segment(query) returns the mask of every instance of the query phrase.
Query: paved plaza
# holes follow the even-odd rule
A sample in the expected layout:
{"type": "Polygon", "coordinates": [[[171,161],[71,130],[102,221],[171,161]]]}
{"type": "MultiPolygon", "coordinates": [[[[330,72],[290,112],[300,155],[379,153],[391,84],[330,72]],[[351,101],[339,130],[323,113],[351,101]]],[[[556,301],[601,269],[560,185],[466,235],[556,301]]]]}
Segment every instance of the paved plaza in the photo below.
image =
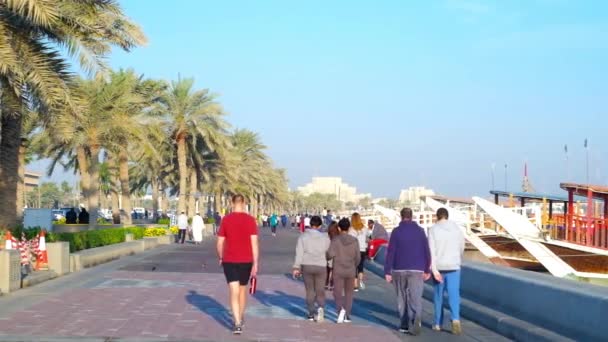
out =
{"type": "Polygon", "coordinates": [[[457,337],[445,332],[430,331],[432,308],[429,302],[424,303],[424,330],[419,338],[396,333],[397,322],[393,288],[375,275],[368,274],[367,289],[356,294],[352,324],[337,325],[333,301],[329,292],[328,320],[321,324],[305,321],[304,284],[291,278],[290,273],[293,260],[293,252],[298,233],[290,230],[281,230],[275,239],[264,228],[261,237],[261,267],[257,294],[250,298],[243,336],[232,336],[230,330],[232,322],[226,307],[227,291],[223,275],[216,261],[214,241],[207,241],[201,245],[175,245],[165,246],[137,255],[124,258],[51,281],[0,298],[0,341],[332,341],[508,341],[505,338],[467,321],[463,322],[464,336],[457,337]]]}

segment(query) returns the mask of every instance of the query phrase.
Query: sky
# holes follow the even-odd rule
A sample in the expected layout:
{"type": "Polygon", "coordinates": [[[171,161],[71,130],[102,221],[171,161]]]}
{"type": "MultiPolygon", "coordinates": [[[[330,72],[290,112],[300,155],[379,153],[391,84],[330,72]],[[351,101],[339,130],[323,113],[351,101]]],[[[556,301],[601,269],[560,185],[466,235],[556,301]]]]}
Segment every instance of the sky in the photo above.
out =
{"type": "MultiPolygon", "coordinates": [[[[535,0],[301,1],[164,1],[121,0],[127,15],[140,24],[150,43],[129,53],[115,51],[108,60],[113,68],[132,68],[150,78],[194,77],[198,88],[208,88],[218,95],[233,126],[259,132],[276,166],[287,169],[291,188],[304,185],[314,176],[339,176],[362,192],[370,192],[376,197],[398,198],[400,189],[422,184],[448,196],[488,195],[494,166],[494,188],[520,191],[525,162],[535,191],[560,194],[559,183],[567,180],[585,182],[588,155],[590,183],[608,184],[608,140],[605,133],[608,122],[608,0],[535,0]],[[585,138],[589,140],[588,151],[583,147],[585,138]],[[563,149],[568,144],[568,163],[563,149]]],[[[71,177],[58,171],[52,178],[58,180],[71,177]]],[[[34,170],[44,170],[44,161],[32,164],[34,170]]]]}

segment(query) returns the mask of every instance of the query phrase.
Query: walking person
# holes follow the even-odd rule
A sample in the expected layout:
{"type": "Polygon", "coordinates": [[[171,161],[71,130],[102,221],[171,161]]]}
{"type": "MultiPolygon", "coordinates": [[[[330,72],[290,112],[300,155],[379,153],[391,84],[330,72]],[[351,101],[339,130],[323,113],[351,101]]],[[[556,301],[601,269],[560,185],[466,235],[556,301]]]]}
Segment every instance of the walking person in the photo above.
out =
{"type": "Polygon", "coordinates": [[[196,213],[192,220],[192,228],[193,240],[195,244],[199,244],[202,242],[203,236],[204,223],[203,219],[200,215],[200,213],[196,213]]]}
{"type": "Polygon", "coordinates": [[[188,218],[184,211],[182,211],[177,220],[178,234],[178,242],[182,244],[184,244],[188,227],[188,218]]]}
{"type": "Polygon", "coordinates": [[[350,222],[347,218],[344,218],[337,223],[341,233],[331,241],[327,256],[328,260],[332,260],[333,270],[334,296],[338,313],[337,323],[350,323],[353,301],[355,276],[361,256],[357,239],[349,234],[350,222]]]}
{"type": "Polygon", "coordinates": [[[432,269],[434,289],[434,317],[433,330],[440,331],[443,325],[444,313],[443,307],[444,291],[447,290],[452,322],[452,333],[458,335],[462,334],[462,329],[460,319],[460,282],[461,266],[465,245],[465,240],[463,232],[455,222],[448,220],[449,216],[448,210],[444,208],[440,208],[437,212],[437,223],[430,228],[429,233],[429,243],[432,259],[432,269]]]}
{"type": "Polygon", "coordinates": [[[311,229],[300,235],[296,247],[296,254],[293,269],[293,276],[297,277],[301,274],[303,275],[306,292],[306,301],[308,312],[307,320],[311,321],[321,322],[324,320],[325,300],[325,284],[327,273],[327,254],[330,244],[330,240],[328,236],[320,231],[323,222],[321,218],[314,215],[311,219],[311,229]]]}
{"type": "Polygon", "coordinates": [[[363,281],[364,271],[364,264],[367,257],[367,251],[369,234],[369,230],[364,224],[359,213],[353,213],[351,219],[351,228],[350,233],[353,237],[357,238],[359,245],[359,249],[361,256],[359,264],[357,265],[357,269],[356,276],[354,284],[356,292],[365,288],[363,281]]]}
{"type": "Polygon", "coordinates": [[[386,281],[394,284],[397,296],[397,304],[400,317],[400,323],[399,332],[406,333],[411,331],[413,335],[419,335],[421,331],[422,309],[422,299],[424,282],[430,278],[431,257],[428,240],[422,227],[412,220],[414,214],[410,208],[401,209],[401,223],[393,230],[390,237],[384,270],[386,281]]]}
{"type": "MultiPolygon", "coordinates": [[[[333,267],[332,260],[328,260],[327,263],[327,275],[325,287],[327,291],[328,290],[332,291],[333,289],[333,267]]],[[[328,224],[327,234],[328,232],[329,241],[333,241],[335,237],[339,235],[340,233],[339,226],[338,228],[338,223],[334,221],[333,221],[328,224]]]]}
{"type": "Polygon", "coordinates": [[[272,234],[274,236],[276,236],[276,232],[279,221],[278,217],[276,213],[274,213],[270,216],[269,221],[270,225],[272,234]]]}
{"type": "Polygon", "coordinates": [[[368,228],[371,232],[370,240],[368,246],[368,258],[374,258],[377,251],[380,246],[384,244],[388,243],[389,236],[384,226],[376,221],[370,219],[368,222],[368,228]]]}
{"type": "Polygon", "coordinates": [[[237,194],[232,197],[233,212],[223,218],[218,234],[217,251],[220,265],[222,265],[229,289],[229,300],[234,322],[233,333],[237,335],[242,334],[242,327],[248,294],[247,285],[250,279],[257,276],[259,261],[259,249],[257,225],[255,219],[246,212],[246,203],[243,195],[237,194]]]}

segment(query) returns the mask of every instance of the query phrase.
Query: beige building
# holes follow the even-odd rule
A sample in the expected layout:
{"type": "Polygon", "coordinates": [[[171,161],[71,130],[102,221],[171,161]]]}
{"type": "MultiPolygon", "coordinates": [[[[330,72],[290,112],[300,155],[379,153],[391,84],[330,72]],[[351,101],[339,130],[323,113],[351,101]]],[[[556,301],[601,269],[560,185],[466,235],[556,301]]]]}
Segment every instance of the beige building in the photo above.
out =
{"type": "Polygon", "coordinates": [[[371,194],[358,194],[356,187],[351,186],[343,182],[342,178],[338,177],[313,177],[312,182],[298,188],[298,191],[304,195],[307,196],[313,193],[333,194],[340,200],[344,202],[356,202],[363,198],[367,197],[371,198],[371,194]]]}
{"type": "Polygon", "coordinates": [[[40,179],[42,175],[39,173],[29,171],[25,171],[24,179],[25,191],[28,192],[35,190],[38,187],[40,179]]]}
{"type": "Polygon", "coordinates": [[[414,186],[401,191],[399,198],[400,203],[408,203],[411,205],[417,205],[421,203],[421,196],[431,196],[436,194],[433,190],[425,188],[424,186],[414,186]]]}

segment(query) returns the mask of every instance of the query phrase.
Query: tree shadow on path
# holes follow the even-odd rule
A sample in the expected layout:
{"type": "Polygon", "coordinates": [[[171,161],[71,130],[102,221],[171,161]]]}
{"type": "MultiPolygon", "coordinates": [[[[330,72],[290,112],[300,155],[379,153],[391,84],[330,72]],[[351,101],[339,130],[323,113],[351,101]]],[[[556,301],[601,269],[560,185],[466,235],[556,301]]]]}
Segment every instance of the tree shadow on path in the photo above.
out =
{"type": "Polygon", "coordinates": [[[193,290],[192,289],[186,297],[187,302],[199,310],[207,315],[221,325],[227,329],[232,329],[232,317],[229,311],[220,303],[213,298],[205,295],[202,295],[193,290]]]}

